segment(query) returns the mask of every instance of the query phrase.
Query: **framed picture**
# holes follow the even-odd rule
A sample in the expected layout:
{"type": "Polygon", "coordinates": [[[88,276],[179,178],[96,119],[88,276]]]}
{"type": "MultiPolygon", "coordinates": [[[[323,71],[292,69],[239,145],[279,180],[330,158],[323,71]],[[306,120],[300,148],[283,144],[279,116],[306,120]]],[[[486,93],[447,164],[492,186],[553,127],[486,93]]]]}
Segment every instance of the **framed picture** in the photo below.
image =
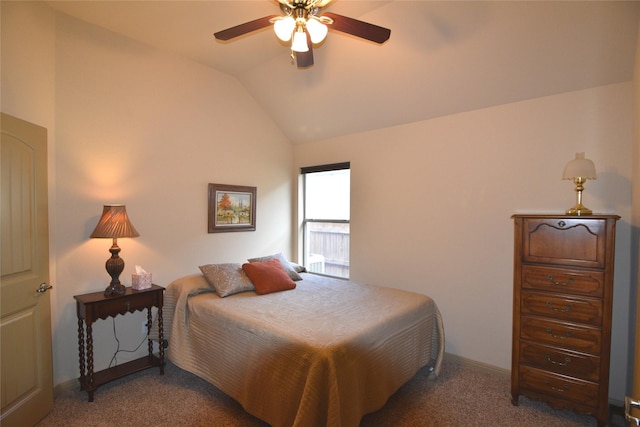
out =
{"type": "Polygon", "coordinates": [[[215,184],[210,183],[208,187],[208,232],[211,233],[241,231],[255,231],[256,227],[256,199],[257,187],[231,185],[215,184]]]}

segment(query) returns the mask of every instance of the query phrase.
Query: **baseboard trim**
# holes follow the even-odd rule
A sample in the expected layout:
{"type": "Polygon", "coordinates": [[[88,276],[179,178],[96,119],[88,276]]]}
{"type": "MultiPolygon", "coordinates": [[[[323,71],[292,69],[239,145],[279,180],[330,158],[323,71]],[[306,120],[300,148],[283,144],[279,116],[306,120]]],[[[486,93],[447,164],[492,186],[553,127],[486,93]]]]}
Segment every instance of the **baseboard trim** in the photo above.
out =
{"type": "Polygon", "coordinates": [[[507,377],[510,377],[511,373],[510,369],[506,369],[497,367],[492,365],[477,361],[457,355],[450,353],[445,352],[445,360],[451,361],[457,363],[486,372],[495,374],[507,377]]]}
{"type": "Polygon", "coordinates": [[[72,379],[54,386],[54,396],[78,389],[80,388],[80,384],[78,379],[76,378],[77,379],[72,379]]]}

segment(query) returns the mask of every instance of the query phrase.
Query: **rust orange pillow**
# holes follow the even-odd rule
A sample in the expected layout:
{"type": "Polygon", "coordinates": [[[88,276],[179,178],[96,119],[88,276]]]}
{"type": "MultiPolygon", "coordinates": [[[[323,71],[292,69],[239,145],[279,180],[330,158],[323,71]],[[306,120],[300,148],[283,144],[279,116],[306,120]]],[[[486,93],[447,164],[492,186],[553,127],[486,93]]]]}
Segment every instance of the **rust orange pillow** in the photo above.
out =
{"type": "Polygon", "coordinates": [[[246,263],[242,265],[242,268],[255,287],[256,293],[260,295],[287,290],[294,289],[296,286],[295,282],[288,276],[279,260],[274,258],[270,260],[258,262],[246,263]]]}

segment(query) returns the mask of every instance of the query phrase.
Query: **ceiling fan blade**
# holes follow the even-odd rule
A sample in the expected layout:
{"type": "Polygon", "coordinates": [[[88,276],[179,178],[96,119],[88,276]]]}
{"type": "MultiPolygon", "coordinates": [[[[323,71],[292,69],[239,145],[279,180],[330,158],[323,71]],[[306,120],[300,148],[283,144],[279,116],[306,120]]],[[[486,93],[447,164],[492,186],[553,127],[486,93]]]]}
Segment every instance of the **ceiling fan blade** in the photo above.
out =
{"type": "Polygon", "coordinates": [[[270,20],[278,16],[279,15],[271,15],[251,21],[214,33],[214,36],[216,39],[226,41],[243,35],[266,27],[270,26],[271,24],[270,20]]]}
{"type": "Polygon", "coordinates": [[[296,63],[298,68],[305,68],[310,66],[314,63],[312,46],[309,41],[309,50],[306,52],[296,52],[296,63]]]}
{"type": "Polygon", "coordinates": [[[355,19],[333,13],[326,12],[321,15],[331,18],[334,22],[328,25],[331,29],[346,33],[365,39],[381,44],[388,40],[390,36],[391,30],[386,28],[355,19]]]}

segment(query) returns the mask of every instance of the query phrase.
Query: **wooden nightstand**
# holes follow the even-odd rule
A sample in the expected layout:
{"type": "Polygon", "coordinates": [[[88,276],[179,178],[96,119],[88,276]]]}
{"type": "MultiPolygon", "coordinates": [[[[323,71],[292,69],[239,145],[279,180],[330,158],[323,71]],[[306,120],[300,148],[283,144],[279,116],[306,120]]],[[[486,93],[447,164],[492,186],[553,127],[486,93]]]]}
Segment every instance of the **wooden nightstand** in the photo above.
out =
{"type": "Polygon", "coordinates": [[[88,391],[89,403],[93,401],[94,390],[101,385],[130,374],[153,367],[159,367],[161,376],[164,372],[163,318],[162,317],[163,297],[164,288],[153,284],[151,288],[137,291],[127,287],[124,295],[112,297],[105,297],[103,291],[74,296],[77,306],[80,376],[79,380],[82,390],[88,391]],[[148,355],[135,360],[94,373],[92,325],[96,320],[133,312],[140,310],[147,309],[147,328],[151,328],[152,320],[151,307],[158,307],[157,315],[159,346],[159,356],[153,355],[153,343],[151,339],[148,340],[148,355]]]}

